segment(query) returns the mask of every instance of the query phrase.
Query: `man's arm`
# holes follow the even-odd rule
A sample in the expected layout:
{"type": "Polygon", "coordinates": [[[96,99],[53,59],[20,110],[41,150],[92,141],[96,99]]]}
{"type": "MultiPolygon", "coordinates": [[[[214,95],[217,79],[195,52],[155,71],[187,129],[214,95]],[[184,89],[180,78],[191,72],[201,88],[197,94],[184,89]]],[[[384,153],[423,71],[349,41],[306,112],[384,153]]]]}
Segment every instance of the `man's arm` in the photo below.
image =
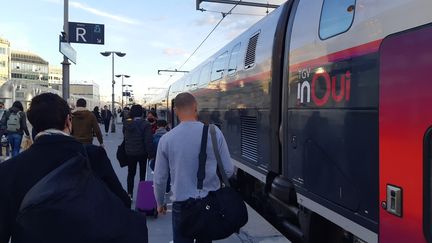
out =
{"type": "Polygon", "coordinates": [[[228,178],[232,176],[234,172],[234,167],[230,154],[227,144],[222,132],[221,132],[219,128],[215,127],[218,144],[219,149],[223,166],[226,174],[228,178]]]}
{"type": "Polygon", "coordinates": [[[159,143],[158,148],[155,165],[154,178],[153,177],[154,187],[154,192],[158,207],[164,206],[165,202],[165,195],[168,177],[169,175],[169,162],[167,154],[168,154],[166,143],[164,137],[162,137],[159,143]]]}
{"type": "Polygon", "coordinates": [[[101,146],[102,144],[103,146],[103,138],[97,119],[96,117],[93,113],[91,117],[92,121],[92,127],[95,134],[101,146]]]}
{"type": "Polygon", "coordinates": [[[123,188],[113,168],[110,160],[107,155],[105,150],[99,147],[92,145],[86,145],[85,147],[89,157],[90,165],[93,171],[97,177],[99,177],[116,196],[121,199],[124,204],[127,208],[131,208],[131,201],[125,190],[123,188]]]}

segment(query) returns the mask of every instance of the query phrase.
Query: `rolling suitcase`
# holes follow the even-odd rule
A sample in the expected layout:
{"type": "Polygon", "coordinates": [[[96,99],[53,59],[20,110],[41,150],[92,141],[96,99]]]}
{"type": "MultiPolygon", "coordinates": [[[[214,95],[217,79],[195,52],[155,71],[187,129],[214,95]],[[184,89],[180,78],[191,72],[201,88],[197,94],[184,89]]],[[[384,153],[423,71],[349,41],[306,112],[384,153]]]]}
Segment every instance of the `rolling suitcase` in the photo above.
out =
{"type": "Polygon", "coordinates": [[[158,215],[157,210],[157,205],[156,200],[154,194],[153,186],[153,182],[151,181],[140,181],[138,187],[136,205],[136,210],[145,213],[147,217],[148,216],[150,215],[155,217],[156,219],[158,215]]]}

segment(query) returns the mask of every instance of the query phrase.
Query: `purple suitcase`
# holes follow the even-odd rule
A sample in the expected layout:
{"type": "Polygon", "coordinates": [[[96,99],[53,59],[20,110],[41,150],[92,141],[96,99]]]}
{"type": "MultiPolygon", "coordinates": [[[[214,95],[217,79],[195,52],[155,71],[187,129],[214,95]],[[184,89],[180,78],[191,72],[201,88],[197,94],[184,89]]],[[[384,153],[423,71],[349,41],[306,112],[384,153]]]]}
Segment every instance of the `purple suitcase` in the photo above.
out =
{"type": "Polygon", "coordinates": [[[151,181],[140,181],[138,187],[137,197],[136,204],[136,210],[142,212],[143,212],[147,215],[151,215],[155,217],[157,217],[157,205],[154,194],[153,186],[153,182],[151,181]]]}

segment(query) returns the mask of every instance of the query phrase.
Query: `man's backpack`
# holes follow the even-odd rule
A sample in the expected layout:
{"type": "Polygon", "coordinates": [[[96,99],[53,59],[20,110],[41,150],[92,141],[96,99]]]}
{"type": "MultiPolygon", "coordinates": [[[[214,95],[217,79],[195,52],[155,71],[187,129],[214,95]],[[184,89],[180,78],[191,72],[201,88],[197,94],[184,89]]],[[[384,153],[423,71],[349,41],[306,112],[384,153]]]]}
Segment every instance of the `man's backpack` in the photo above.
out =
{"type": "Polygon", "coordinates": [[[65,162],[44,177],[27,192],[20,206],[16,222],[16,226],[13,241],[20,242],[72,243],[81,242],[88,243],[92,242],[129,243],[148,242],[147,230],[145,217],[134,212],[127,208],[117,196],[113,194],[101,180],[93,175],[87,157],[83,155],[78,155],[65,162]]]}
{"type": "Polygon", "coordinates": [[[10,112],[9,117],[8,115],[6,125],[7,127],[7,131],[12,132],[16,132],[20,131],[21,127],[21,116],[20,112],[10,112]]]}

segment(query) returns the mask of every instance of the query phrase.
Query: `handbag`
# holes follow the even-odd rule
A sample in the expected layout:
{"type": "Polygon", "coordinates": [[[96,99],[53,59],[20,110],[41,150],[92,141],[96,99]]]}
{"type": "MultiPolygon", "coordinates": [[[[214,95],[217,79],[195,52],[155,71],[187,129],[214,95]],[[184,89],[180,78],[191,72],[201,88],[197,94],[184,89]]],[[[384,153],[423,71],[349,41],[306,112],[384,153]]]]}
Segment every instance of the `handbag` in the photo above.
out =
{"type": "MultiPolygon", "coordinates": [[[[217,144],[216,135],[214,125],[210,125],[210,131],[213,149],[218,164],[217,166],[219,173],[222,178],[220,190],[209,192],[207,197],[200,199],[189,199],[183,204],[180,218],[180,229],[183,236],[190,238],[204,240],[218,240],[226,238],[240,230],[248,221],[248,215],[246,205],[240,195],[231,187],[223,166],[219,150],[217,144]]],[[[205,175],[205,165],[207,157],[206,150],[207,144],[208,130],[209,126],[204,125],[201,145],[201,149],[199,157],[199,166],[197,176],[197,189],[202,191],[205,175]]]]}
{"type": "Polygon", "coordinates": [[[121,168],[128,166],[128,158],[126,153],[125,144],[125,140],[123,140],[123,142],[118,146],[116,154],[117,159],[119,162],[121,168]]]}

